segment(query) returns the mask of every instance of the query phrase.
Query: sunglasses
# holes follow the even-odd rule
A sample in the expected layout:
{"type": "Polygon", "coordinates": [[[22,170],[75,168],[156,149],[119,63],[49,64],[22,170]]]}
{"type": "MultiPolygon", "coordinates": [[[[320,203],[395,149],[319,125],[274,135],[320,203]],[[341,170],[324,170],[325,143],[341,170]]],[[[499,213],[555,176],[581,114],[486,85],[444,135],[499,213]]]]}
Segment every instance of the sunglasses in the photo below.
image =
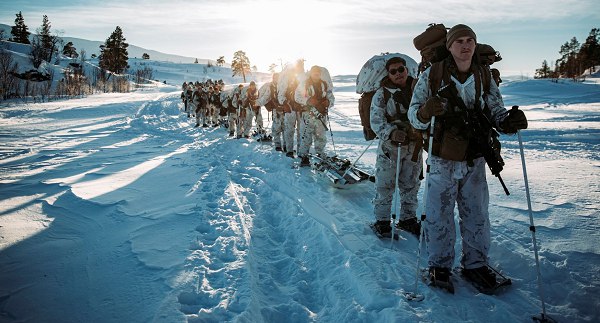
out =
{"type": "Polygon", "coordinates": [[[406,69],[404,66],[400,66],[399,68],[395,69],[390,69],[388,72],[391,74],[389,75],[394,75],[398,72],[399,73],[404,73],[406,69]]]}

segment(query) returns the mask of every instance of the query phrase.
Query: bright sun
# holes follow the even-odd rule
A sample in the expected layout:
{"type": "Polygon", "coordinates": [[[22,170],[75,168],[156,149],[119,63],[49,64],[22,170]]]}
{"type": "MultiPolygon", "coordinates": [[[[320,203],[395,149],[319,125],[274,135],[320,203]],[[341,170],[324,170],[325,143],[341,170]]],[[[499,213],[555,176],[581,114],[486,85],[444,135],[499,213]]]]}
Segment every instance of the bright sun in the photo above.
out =
{"type": "Polygon", "coordinates": [[[332,4],[309,0],[304,2],[296,1],[292,2],[282,1],[275,2],[269,1],[258,1],[247,3],[238,7],[237,17],[246,17],[247,27],[244,32],[245,43],[241,44],[252,57],[259,67],[266,68],[272,63],[279,64],[294,61],[299,58],[307,59],[306,67],[315,64],[324,64],[317,61],[329,56],[332,33],[332,26],[336,19],[337,12],[332,4]]]}

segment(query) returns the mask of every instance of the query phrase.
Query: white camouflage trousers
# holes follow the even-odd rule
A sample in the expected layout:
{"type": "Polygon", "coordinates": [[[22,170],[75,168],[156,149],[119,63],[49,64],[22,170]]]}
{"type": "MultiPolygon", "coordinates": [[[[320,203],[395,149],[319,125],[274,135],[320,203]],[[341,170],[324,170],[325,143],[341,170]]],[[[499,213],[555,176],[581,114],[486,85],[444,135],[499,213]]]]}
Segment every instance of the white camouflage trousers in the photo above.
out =
{"type": "Polygon", "coordinates": [[[275,147],[279,147],[281,148],[283,147],[283,143],[285,143],[285,140],[284,140],[282,144],[282,137],[286,138],[283,135],[284,131],[284,112],[280,112],[274,111],[273,112],[272,131],[272,135],[275,146],[275,147]]]}
{"type": "Polygon", "coordinates": [[[228,126],[229,132],[230,134],[234,134],[237,128],[237,119],[238,121],[237,113],[228,113],[228,120],[229,128],[228,126]]]}
{"type": "Polygon", "coordinates": [[[213,124],[217,124],[218,122],[218,112],[216,106],[212,104],[211,104],[207,107],[209,107],[209,114],[208,112],[209,117],[207,121],[213,124]]]}
{"type": "MultiPolygon", "coordinates": [[[[376,163],[375,179],[376,193],[374,200],[374,213],[376,221],[390,220],[390,215],[392,210],[396,176],[398,146],[393,145],[390,140],[380,141],[376,163]]],[[[399,176],[400,210],[397,220],[407,220],[415,217],[418,206],[418,200],[417,196],[420,186],[420,182],[419,178],[422,168],[422,151],[418,151],[418,157],[416,162],[411,161],[415,148],[415,143],[413,142],[405,146],[401,146],[401,164],[399,176]]]]}
{"type": "Polygon", "coordinates": [[[475,159],[473,167],[468,167],[466,162],[449,161],[432,155],[426,211],[425,236],[429,255],[428,266],[448,268],[453,268],[455,254],[454,249],[456,238],[454,215],[455,203],[458,207],[459,223],[462,240],[462,254],[461,263],[464,268],[471,269],[487,264],[490,241],[490,228],[488,208],[489,202],[489,195],[486,177],[486,164],[484,158],[475,159]]]}
{"type": "Polygon", "coordinates": [[[310,112],[302,112],[302,121],[300,129],[301,136],[300,139],[300,146],[298,152],[298,156],[308,156],[310,148],[314,140],[315,153],[323,155],[325,147],[327,141],[325,136],[326,128],[324,124],[325,120],[325,117],[321,120],[312,115],[310,112]]]}
{"type": "Polygon", "coordinates": [[[256,114],[251,108],[250,110],[252,115],[250,123],[251,122],[252,124],[252,120],[253,118],[257,129],[263,129],[263,119],[261,110],[260,108],[256,114]]]}
{"type": "Polygon", "coordinates": [[[246,112],[246,116],[243,121],[242,132],[243,136],[249,136],[251,128],[252,128],[252,121],[254,117],[254,113],[253,113],[252,109],[248,108],[244,108],[246,112]]]}
{"type": "Polygon", "coordinates": [[[196,114],[196,123],[200,125],[203,125],[207,123],[207,109],[205,108],[201,108],[196,114]]]}
{"type": "Polygon", "coordinates": [[[300,113],[292,111],[284,114],[284,139],[286,146],[286,152],[294,152],[294,135],[296,135],[296,147],[297,147],[296,151],[299,151],[300,141],[301,116],[300,113]]]}

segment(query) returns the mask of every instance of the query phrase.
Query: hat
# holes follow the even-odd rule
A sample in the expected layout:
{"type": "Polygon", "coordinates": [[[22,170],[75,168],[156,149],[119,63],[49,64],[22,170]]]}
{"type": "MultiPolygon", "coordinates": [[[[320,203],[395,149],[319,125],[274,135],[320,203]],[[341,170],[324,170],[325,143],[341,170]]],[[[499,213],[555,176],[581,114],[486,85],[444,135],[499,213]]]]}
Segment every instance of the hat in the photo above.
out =
{"type": "Polygon", "coordinates": [[[469,36],[473,38],[476,42],[476,35],[473,30],[469,27],[463,24],[458,24],[451,28],[448,32],[446,36],[446,48],[449,49],[453,42],[459,38],[462,37],[469,36]]]}

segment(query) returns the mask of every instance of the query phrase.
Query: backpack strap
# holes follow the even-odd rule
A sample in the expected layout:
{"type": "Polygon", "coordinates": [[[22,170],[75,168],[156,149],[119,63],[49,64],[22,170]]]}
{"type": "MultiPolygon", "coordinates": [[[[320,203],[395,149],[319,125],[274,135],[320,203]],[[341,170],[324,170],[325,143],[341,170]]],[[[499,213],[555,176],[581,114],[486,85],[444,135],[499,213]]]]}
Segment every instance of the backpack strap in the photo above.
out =
{"type": "Polygon", "coordinates": [[[429,79],[429,87],[431,91],[432,95],[435,95],[441,86],[443,80],[446,85],[450,82],[450,75],[446,66],[446,60],[441,61],[433,63],[430,68],[429,79]]]}

